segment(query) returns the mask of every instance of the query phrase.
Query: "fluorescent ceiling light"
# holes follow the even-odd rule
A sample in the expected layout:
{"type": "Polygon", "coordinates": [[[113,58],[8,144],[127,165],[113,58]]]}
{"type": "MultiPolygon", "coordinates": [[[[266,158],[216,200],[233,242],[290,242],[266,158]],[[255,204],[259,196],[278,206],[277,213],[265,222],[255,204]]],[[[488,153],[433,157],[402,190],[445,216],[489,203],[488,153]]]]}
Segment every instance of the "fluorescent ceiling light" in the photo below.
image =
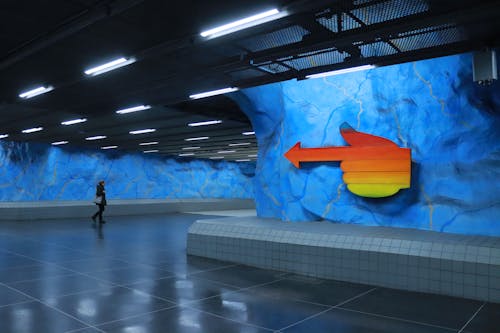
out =
{"type": "Polygon", "coordinates": [[[257,154],[249,154],[251,155],[246,155],[249,157],[257,157],[257,154]]]}
{"type": "Polygon", "coordinates": [[[132,63],[136,61],[135,58],[128,58],[121,57],[123,58],[116,59],[107,63],[88,69],[84,71],[85,74],[94,76],[113,70],[127,65],[132,63]]]}
{"type": "Polygon", "coordinates": [[[251,160],[249,159],[237,159],[236,162],[248,162],[251,160]]]}
{"type": "Polygon", "coordinates": [[[308,75],[307,74],[306,79],[317,78],[325,77],[329,76],[342,74],[359,71],[371,69],[375,68],[377,66],[371,65],[364,65],[362,66],[349,68],[338,70],[321,73],[308,75]]]}
{"type": "Polygon", "coordinates": [[[287,12],[281,12],[277,9],[273,9],[248,17],[226,24],[204,31],[200,33],[201,36],[207,38],[214,38],[248,28],[268,22],[285,16],[287,12]]]}
{"type": "Polygon", "coordinates": [[[190,150],[198,149],[202,148],[198,146],[194,146],[192,147],[183,147],[182,150],[190,150]]]}
{"type": "Polygon", "coordinates": [[[143,151],[143,153],[150,153],[159,152],[159,150],[145,150],[147,151],[143,151]]]}
{"type": "Polygon", "coordinates": [[[114,149],[119,147],[115,145],[116,146],[105,146],[100,148],[104,150],[110,149],[114,149]]]}
{"type": "Polygon", "coordinates": [[[234,87],[227,87],[229,88],[225,88],[211,91],[200,93],[195,94],[188,96],[192,99],[198,99],[213,96],[228,93],[233,92],[238,90],[238,88],[234,87]]]}
{"type": "Polygon", "coordinates": [[[147,142],[141,143],[138,145],[142,146],[155,145],[159,143],[155,141],[156,142],[147,142]]]}
{"type": "Polygon", "coordinates": [[[89,137],[85,138],[85,140],[90,141],[104,139],[108,137],[101,135],[97,136],[89,137]]]}
{"type": "Polygon", "coordinates": [[[139,105],[141,106],[136,106],[127,108],[125,109],[118,110],[115,112],[119,114],[123,114],[130,113],[140,111],[149,109],[152,107],[149,105],[139,105]]]}
{"type": "Polygon", "coordinates": [[[216,153],[222,154],[229,153],[233,153],[237,151],[234,150],[227,150],[223,151],[219,151],[216,153]]]}
{"type": "Polygon", "coordinates": [[[41,86],[39,87],[19,94],[19,97],[26,99],[27,99],[46,93],[52,91],[54,88],[51,86],[43,87],[45,86],[41,86]]]}
{"type": "Polygon", "coordinates": [[[133,135],[140,134],[155,132],[157,130],[155,129],[141,129],[143,130],[138,130],[130,131],[129,133],[133,135]]]}
{"type": "Polygon", "coordinates": [[[68,141],[60,141],[51,143],[53,145],[63,145],[68,143],[68,141]]]}
{"type": "Polygon", "coordinates": [[[251,143],[233,143],[231,144],[227,145],[229,146],[244,146],[251,145],[251,143]]]}
{"type": "Polygon", "coordinates": [[[212,156],[214,157],[209,157],[209,159],[222,159],[225,157],[221,156],[212,156]]]}
{"type": "Polygon", "coordinates": [[[246,135],[255,135],[255,132],[253,131],[247,131],[249,132],[244,132],[241,134],[246,135]]]}
{"type": "Polygon", "coordinates": [[[210,138],[205,136],[204,137],[200,137],[188,138],[184,140],[186,141],[191,141],[206,140],[210,138]]]}
{"type": "Polygon", "coordinates": [[[185,156],[192,156],[196,154],[192,153],[180,153],[182,154],[179,154],[177,155],[182,157],[185,156]]]}
{"type": "Polygon", "coordinates": [[[35,127],[37,128],[33,128],[22,130],[22,133],[30,133],[37,132],[43,130],[43,127],[35,127]]]}
{"type": "Polygon", "coordinates": [[[62,122],[60,123],[63,125],[71,125],[79,123],[86,122],[87,120],[86,118],[83,118],[79,119],[75,119],[62,122]]]}
{"type": "Polygon", "coordinates": [[[210,120],[212,121],[197,122],[193,123],[189,123],[188,126],[193,127],[202,126],[206,126],[208,125],[219,124],[223,122],[220,120],[210,120]]]}
{"type": "Polygon", "coordinates": [[[0,139],[3,139],[8,137],[10,135],[6,134],[2,134],[1,136],[0,134],[0,139]]]}

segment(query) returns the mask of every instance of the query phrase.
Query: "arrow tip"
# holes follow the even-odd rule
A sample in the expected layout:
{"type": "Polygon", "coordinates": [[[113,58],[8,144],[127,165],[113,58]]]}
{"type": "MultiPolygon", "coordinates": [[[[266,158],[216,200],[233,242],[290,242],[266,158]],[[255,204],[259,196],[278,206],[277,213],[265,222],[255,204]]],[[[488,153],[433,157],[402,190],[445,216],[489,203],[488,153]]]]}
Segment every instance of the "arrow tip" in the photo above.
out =
{"type": "Polygon", "coordinates": [[[296,168],[300,168],[300,160],[298,154],[301,148],[301,143],[299,140],[293,147],[287,151],[284,155],[296,168]]]}

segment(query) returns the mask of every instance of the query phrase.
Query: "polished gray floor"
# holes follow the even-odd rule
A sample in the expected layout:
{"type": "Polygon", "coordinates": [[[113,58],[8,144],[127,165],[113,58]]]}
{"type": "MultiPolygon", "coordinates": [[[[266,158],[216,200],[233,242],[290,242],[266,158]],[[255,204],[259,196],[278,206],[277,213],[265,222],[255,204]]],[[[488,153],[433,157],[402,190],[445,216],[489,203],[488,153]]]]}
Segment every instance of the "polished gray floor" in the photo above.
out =
{"type": "Polygon", "coordinates": [[[449,297],[407,292],[354,284],[310,278],[282,272],[264,270],[185,255],[187,227],[196,219],[213,218],[209,215],[173,214],[141,217],[111,218],[101,228],[87,220],[68,220],[25,222],[0,222],[0,332],[113,332],[134,333],[157,332],[367,332],[450,332],[487,333],[500,332],[500,305],[449,297]]]}

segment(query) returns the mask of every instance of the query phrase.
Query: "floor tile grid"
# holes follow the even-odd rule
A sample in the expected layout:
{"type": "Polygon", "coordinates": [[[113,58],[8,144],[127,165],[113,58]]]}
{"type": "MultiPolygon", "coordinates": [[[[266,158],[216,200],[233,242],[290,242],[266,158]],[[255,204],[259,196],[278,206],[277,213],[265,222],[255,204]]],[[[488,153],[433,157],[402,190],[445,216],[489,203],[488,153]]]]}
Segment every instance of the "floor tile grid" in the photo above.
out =
{"type": "Polygon", "coordinates": [[[32,300],[24,300],[26,301],[14,302],[9,304],[1,305],[0,304],[0,309],[2,308],[11,306],[16,305],[20,305],[26,303],[32,302],[32,300]]]}
{"type": "Polygon", "coordinates": [[[62,314],[65,316],[70,318],[88,327],[85,328],[92,328],[100,332],[105,333],[105,332],[98,328],[92,325],[85,322],[80,319],[69,314],[43,301],[23,292],[17,289],[0,282],[0,285],[10,289],[19,293],[29,298],[33,301],[39,302],[40,303],[45,306],[62,314]]]}
{"type": "MultiPolygon", "coordinates": [[[[382,316],[377,314],[367,313],[359,311],[354,311],[361,313],[374,316],[378,316],[390,319],[403,321],[410,322],[422,325],[433,326],[446,329],[450,328],[445,327],[437,326],[424,323],[411,321],[395,317],[382,316]]],[[[282,330],[291,327],[309,319],[318,316],[335,308],[339,307],[343,304],[347,303],[347,301],[339,304],[314,315],[298,322],[281,329],[282,330]]],[[[184,306],[197,311],[203,312],[210,315],[218,317],[235,322],[240,323],[238,321],[215,314],[199,310],[199,309],[192,308],[185,304],[184,306]]],[[[126,284],[122,284],[110,283],[116,287],[123,287],[135,291],[135,289],[131,288],[126,284]]],[[[173,302],[172,300],[142,292],[143,294],[163,300],[173,302]]],[[[237,289],[231,292],[236,292],[256,287],[255,285],[250,287],[237,289]]],[[[78,274],[79,274],[96,279],[96,278],[90,275],[84,274],[77,271],[73,271],[78,274]]],[[[172,307],[166,307],[152,312],[156,312],[171,308],[172,307]]],[[[121,320],[129,319],[129,317],[125,317],[111,322],[120,321],[121,320]]],[[[195,275],[204,271],[192,273],[186,275],[195,275]]],[[[261,329],[268,329],[268,328],[252,325],[261,329]]],[[[354,299],[359,297],[367,293],[366,292],[353,298],[354,299]]],[[[211,270],[217,270],[223,268],[221,267],[210,269],[211,270]]],[[[105,323],[101,323],[98,325],[104,325],[110,323],[109,321],[105,323]]],[[[136,316],[141,316],[149,313],[143,313],[136,316]]],[[[237,288],[239,287],[227,284],[226,285],[237,288]]],[[[194,300],[187,303],[199,301],[201,300],[194,300]]],[[[215,282],[220,283],[222,282],[206,279],[215,282]]],[[[211,298],[217,296],[212,296],[205,299],[211,298]]],[[[153,267],[151,264],[146,266],[153,267]]],[[[250,323],[242,323],[247,325],[250,323]]],[[[299,300],[303,302],[308,302],[306,301],[299,300]]],[[[168,278],[169,277],[165,277],[161,279],[168,278]]],[[[479,312],[478,310],[474,316],[479,312]]],[[[228,265],[231,266],[237,266],[235,265],[228,265]]],[[[374,288],[369,291],[375,290],[374,288]]],[[[469,322],[474,318],[472,317],[469,322]]],[[[101,281],[108,282],[103,280],[101,281]]],[[[454,331],[456,330],[449,329],[454,331]]],[[[121,260],[125,262],[127,261],[121,260]]]]}
{"type": "Polygon", "coordinates": [[[480,312],[487,303],[485,302],[481,304],[481,305],[477,310],[458,332],[459,333],[465,332],[464,331],[469,324],[480,312]]]}
{"type": "MultiPolygon", "coordinates": [[[[50,262],[46,262],[38,259],[32,258],[26,255],[16,253],[12,251],[7,252],[30,259],[36,261],[41,264],[51,264],[57,267],[62,268],[71,272],[66,275],[57,275],[52,277],[68,276],[71,275],[76,274],[84,276],[103,282],[110,284],[114,287],[123,287],[134,291],[136,290],[128,286],[141,282],[139,281],[135,282],[131,284],[122,284],[116,283],[106,280],[101,279],[92,275],[88,274],[90,272],[81,272],[76,270],[70,269],[55,263],[50,262]]],[[[239,266],[236,264],[230,264],[214,268],[186,274],[186,276],[189,276],[211,271],[215,271],[221,269],[239,266]]],[[[240,287],[229,284],[209,279],[205,279],[219,284],[226,285],[233,288],[240,289],[240,287]]],[[[151,268],[158,269],[168,272],[167,270],[161,269],[153,265],[143,264],[143,265],[151,268]]],[[[155,297],[161,300],[174,301],[152,295],[142,292],[144,294],[150,296],[155,297]]],[[[109,257],[113,259],[121,261],[125,263],[131,264],[135,264],[135,263],[120,259],[116,259],[112,257],[109,257]]],[[[112,268],[107,270],[99,270],[95,272],[100,272],[114,270],[120,268],[112,268]]],[[[20,281],[15,282],[20,282],[35,281],[40,279],[30,279],[32,280],[20,281]]],[[[171,276],[170,276],[152,280],[159,280],[173,277],[171,276]]],[[[288,274],[289,273],[282,273],[281,276],[288,274]]],[[[43,242],[38,242],[43,244],[43,242]]]]}
{"type": "MultiPolygon", "coordinates": [[[[11,283],[26,282],[30,282],[40,280],[46,278],[52,278],[70,276],[76,274],[73,272],[69,272],[67,273],[61,274],[57,274],[48,276],[41,278],[30,279],[22,280],[17,280],[14,282],[8,282],[11,283]]],[[[59,267],[58,265],[54,264],[54,266],[56,266],[59,268],[70,271],[70,270],[67,269],[63,267],[59,267]]],[[[35,266],[28,266],[28,269],[30,267],[37,267],[35,266]]],[[[23,268],[27,268],[27,267],[21,267],[23,268]]]]}
{"type": "MultiPolygon", "coordinates": [[[[98,327],[121,321],[143,316],[159,312],[176,307],[181,307],[186,308],[219,318],[231,321],[236,323],[243,324],[255,327],[261,329],[272,331],[271,329],[248,323],[239,321],[216,314],[191,307],[187,304],[191,303],[200,302],[219,296],[220,295],[213,295],[205,298],[188,301],[181,306],[177,304],[175,306],[159,309],[149,312],[137,314],[110,321],[99,323],[98,327]]],[[[279,279],[264,283],[263,283],[249,287],[241,288],[223,283],[219,282],[218,283],[230,286],[236,288],[235,290],[226,292],[226,294],[234,293],[239,292],[253,288],[262,286],[278,282],[284,279],[279,279]]],[[[120,286],[134,291],[138,291],[147,295],[151,295],[149,294],[130,287],[133,285],[120,285],[120,286]]],[[[175,301],[164,297],[156,296],[158,299],[175,303],[175,301]]],[[[81,329],[64,332],[68,333],[77,332],[81,330],[81,329]]]]}
{"type": "MultiPolygon", "coordinates": [[[[115,287],[120,287],[128,289],[132,291],[139,292],[150,297],[176,304],[175,305],[162,308],[151,312],[141,313],[133,316],[121,318],[116,320],[100,323],[96,326],[108,325],[107,324],[123,320],[141,316],[152,313],[173,308],[174,307],[178,306],[175,301],[148,293],[132,288],[130,288],[128,284],[119,284],[109,281],[100,279],[89,274],[72,271],[76,274],[88,277],[103,282],[107,283],[115,287]]],[[[237,323],[248,325],[261,329],[272,331],[274,331],[267,328],[239,321],[212,313],[193,308],[183,304],[184,307],[210,315],[237,323]]],[[[75,318],[67,313],[51,306],[31,296],[28,296],[60,312],[63,313],[72,318],[75,318]]],[[[226,284],[237,289],[227,293],[237,292],[248,288],[241,288],[232,285],[226,284]]],[[[252,286],[250,287],[255,287],[280,281],[282,279],[278,279],[265,283],[252,286]]],[[[78,321],[92,328],[96,328],[97,327],[78,319],[78,321]]],[[[219,296],[215,295],[201,300],[200,299],[191,301],[192,302],[196,302],[201,301],[219,296]]],[[[43,264],[47,264],[46,262],[36,259],[30,258],[43,264]]],[[[195,275],[202,272],[196,272],[189,275],[195,275]]],[[[289,274],[287,273],[282,273],[282,276],[289,274]]],[[[218,283],[225,284],[218,281],[213,281],[218,283]]],[[[100,333],[105,331],[99,329],[100,333]]],[[[18,290],[22,295],[24,293],[18,290]]],[[[21,255],[29,258],[29,256],[21,255]]],[[[238,265],[230,265],[234,267],[238,265]]]]}
{"type": "MultiPolygon", "coordinates": [[[[467,333],[466,328],[468,324],[472,321],[486,304],[485,301],[468,320],[460,330],[453,328],[442,326],[411,320],[390,316],[383,315],[364,311],[361,311],[350,309],[340,307],[354,300],[364,296],[380,288],[373,288],[369,290],[351,298],[327,309],[295,323],[288,326],[282,328],[276,332],[281,333],[287,329],[314,318],[330,311],[334,309],[356,313],[362,314],[375,317],[393,320],[425,326],[448,330],[451,332],[463,333],[467,333]]],[[[308,301],[299,300],[303,302],[321,305],[326,305],[308,301]]]]}
{"type": "MultiPolygon", "coordinates": [[[[282,331],[294,326],[323,314],[332,310],[355,299],[357,299],[377,289],[378,288],[373,288],[369,290],[359,294],[347,300],[343,301],[338,304],[334,306],[330,306],[330,307],[320,312],[308,317],[294,323],[285,327],[281,328],[275,332],[282,332],[282,331]]],[[[316,304],[313,302],[303,301],[307,303],[311,303],[316,304]]]]}
{"type": "MultiPolygon", "coordinates": [[[[369,316],[387,319],[392,320],[409,323],[415,324],[428,327],[432,327],[450,331],[451,332],[459,333],[457,329],[426,323],[411,320],[402,318],[389,316],[378,314],[367,312],[350,309],[338,307],[337,310],[367,315],[369,316]]],[[[461,332],[464,333],[466,332],[461,332]]]]}
{"type": "MultiPolygon", "coordinates": [[[[117,284],[107,280],[100,279],[85,273],[81,273],[73,270],[74,275],[79,275],[91,278],[101,282],[107,283],[112,287],[121,287],[135,292],[139,292],[144,295],[164,301],[171,303],[175,303],[170,300],[135,289],[127,287],[126,285],[117,284]]],[[[72,318],[74,318],[73,316],[34,297],[12,287],[4,284],[0,282],[0,285],[6,286],[10,289],[20,293],[49,307],[53,309],[57,309],[57,311],[66,315],[72,318]]],[[[81,320],[77,319],[80,322],[92,328],[96,328],[96,327],[81,320]]],[[[159,309],[160,310],[165,310],[176,306],[178,305],[173,305],[175,306],[170,306],[159,309]]],[[[92,290],[87,290],[77,293],[72,294],[78,294],[88,292],[92,290]]],[[[48,263],[38,260],[37,261],[43,264],[47,264],[48,263]]],[[[58,297],[69,296],[67,295],[62,295],[58,297]]],[[[142,313],[139,315],[143,315],[146,313],[142,313]]],[[[93,289],[96,290],[101,290],[99,289],[93,289]]],[[[102,332],[102,330],[98,330],[102,332]]]]}

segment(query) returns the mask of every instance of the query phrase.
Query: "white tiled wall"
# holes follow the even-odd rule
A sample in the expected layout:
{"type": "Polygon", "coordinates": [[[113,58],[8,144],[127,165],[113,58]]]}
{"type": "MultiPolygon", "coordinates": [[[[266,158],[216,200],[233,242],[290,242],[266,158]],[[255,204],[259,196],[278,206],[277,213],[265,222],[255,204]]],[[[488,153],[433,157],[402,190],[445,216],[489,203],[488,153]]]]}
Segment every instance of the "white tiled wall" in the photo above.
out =
{"type": "Polygon", "coordinates": [[[500,302],[500,238],[458,235],[407,229],[397,229],[326,223],[288,223],[275,220],[251,218],[229,218],[198,221],[191,226],[188,235],[188,254],[201,256],[253,266],[296,273],[316,277],[362,283],[392,288],[449,295],[494,302],[500,302]]]}

